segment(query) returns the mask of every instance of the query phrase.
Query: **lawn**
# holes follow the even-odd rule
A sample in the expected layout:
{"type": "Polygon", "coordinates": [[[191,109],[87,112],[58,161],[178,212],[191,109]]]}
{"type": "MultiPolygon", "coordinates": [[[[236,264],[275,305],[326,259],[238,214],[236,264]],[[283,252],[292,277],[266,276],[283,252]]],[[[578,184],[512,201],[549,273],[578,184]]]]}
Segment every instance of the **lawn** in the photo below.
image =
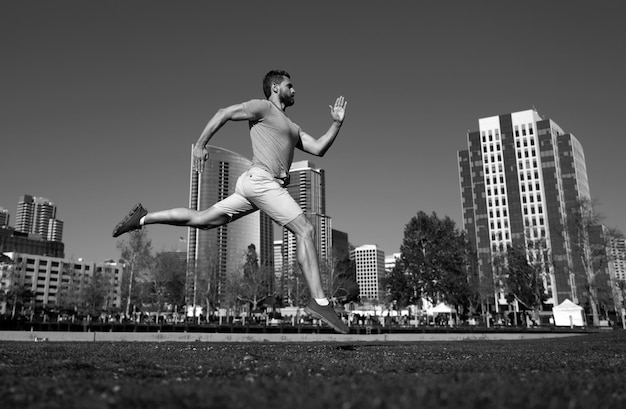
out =
{"type": "Polygon", "coordinates": [[[605,331],[599,333],[556,339],[505,341],[473,341],[390,343],[194,343],[166,342],[158,343],[122,342],[0,342],[0,407],[5,408],[256,408],[306,409],[313,408],[508,408],[598,409],[626,407],[626,331],[605,331]]]}

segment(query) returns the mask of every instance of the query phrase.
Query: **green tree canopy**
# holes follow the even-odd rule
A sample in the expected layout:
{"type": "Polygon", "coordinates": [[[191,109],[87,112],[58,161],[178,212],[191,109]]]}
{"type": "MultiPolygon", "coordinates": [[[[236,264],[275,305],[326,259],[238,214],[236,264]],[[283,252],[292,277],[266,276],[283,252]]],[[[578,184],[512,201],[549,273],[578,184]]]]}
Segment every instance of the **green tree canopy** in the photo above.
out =
{"type": "Polygon", "coordinates": [[[455,223],[447,216],[440,219],[434,211],[430,216],[421,211],[406,225],[401,251],[401,260],[407,274],[407,284],[418,294],[433,302],[443,301],[465,310],[469,307],[473,292],[468,283],[471,261],[468,257],[468,245],[464,234],[457,229],[455,223]]]}

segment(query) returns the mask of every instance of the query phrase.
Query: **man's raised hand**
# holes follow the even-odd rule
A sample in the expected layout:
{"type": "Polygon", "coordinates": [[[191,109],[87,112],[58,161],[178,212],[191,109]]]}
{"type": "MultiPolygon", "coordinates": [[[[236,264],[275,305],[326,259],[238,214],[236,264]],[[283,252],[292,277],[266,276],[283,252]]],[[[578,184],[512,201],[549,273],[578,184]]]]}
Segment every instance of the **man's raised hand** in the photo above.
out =
{"type": "Polygon", "coordinates": [[[347,104],[347,102],[342,95],[335,101],[334,107],[333,105],[329,105],[329,106],[331,110],[331,115],[334,121],[336,121],[343,122],[343,121],[345,117],[345,112],[347,104]]]}

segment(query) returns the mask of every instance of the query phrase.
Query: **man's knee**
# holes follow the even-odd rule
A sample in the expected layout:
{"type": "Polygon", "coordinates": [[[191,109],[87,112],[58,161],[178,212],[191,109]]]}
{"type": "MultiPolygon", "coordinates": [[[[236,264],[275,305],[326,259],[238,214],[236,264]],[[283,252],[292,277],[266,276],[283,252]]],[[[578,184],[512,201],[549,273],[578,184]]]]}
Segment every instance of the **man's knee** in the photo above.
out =
{"type": "Polygon", "coordinates": [[[221,226],[231,221],[231,216],[227,214],[219,208],[213,206],[203,211],[198,213],[195,219],[191,223],[196,227],[202,229],[210,229],[221,226]]]}
{"type": "Polygon", "coordinates": [[[310,238],[314,239],[315,235],[315,229],[313,225],[304,215],[300,215],[286,226],[290,230],[295,234],[297,238],[310,238]]]}

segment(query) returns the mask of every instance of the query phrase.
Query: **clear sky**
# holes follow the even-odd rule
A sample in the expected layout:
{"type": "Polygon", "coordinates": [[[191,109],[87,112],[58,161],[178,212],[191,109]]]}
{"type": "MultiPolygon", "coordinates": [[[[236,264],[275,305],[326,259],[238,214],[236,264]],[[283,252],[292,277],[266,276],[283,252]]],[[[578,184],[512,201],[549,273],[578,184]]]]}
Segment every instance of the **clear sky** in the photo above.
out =
{"type": "MultiPolygon", "coordinates": [[[[0,206],[9,210],[13,222],[18,198],[24,194],[46,197],[57,205],[58,218],[64,220],[65,257],[95,262],[120,257],[110,231],[138,200],[151,210],[188,206],[190,148],[217,108],[262,96],[261,78],[272,68],[290,71],[296,92],[296,103],[287,114],[309,134],[320,136],[331,124],[328,106],[341,94],[348,100],[347,117],[338,139],[323,159],[297,152],[295,160],[309,159],[327,174],[327,210],[335,228],[347,232],[352,245],[379,244],[387,254],[399,251],[405,225],[419,211],[451,217],[462,228],[457,151],[466,148],[466,131],[477,130],[479,118],[534,108],[577,137],[584,147],[592,197],[597,199],[606,224],[626,232],[624,176],[626,172],[624,135],[626,54],[624,50],[626,1],[377,1],[373,2],[301,1],[5,1],[0,4],[0,206]]],[[[251,157],[247,123],[228,123],[210,143],[251,157]]],[[[156,251],[176,249],[185,229],[152,225],[148,231],[156,251]]]]}

